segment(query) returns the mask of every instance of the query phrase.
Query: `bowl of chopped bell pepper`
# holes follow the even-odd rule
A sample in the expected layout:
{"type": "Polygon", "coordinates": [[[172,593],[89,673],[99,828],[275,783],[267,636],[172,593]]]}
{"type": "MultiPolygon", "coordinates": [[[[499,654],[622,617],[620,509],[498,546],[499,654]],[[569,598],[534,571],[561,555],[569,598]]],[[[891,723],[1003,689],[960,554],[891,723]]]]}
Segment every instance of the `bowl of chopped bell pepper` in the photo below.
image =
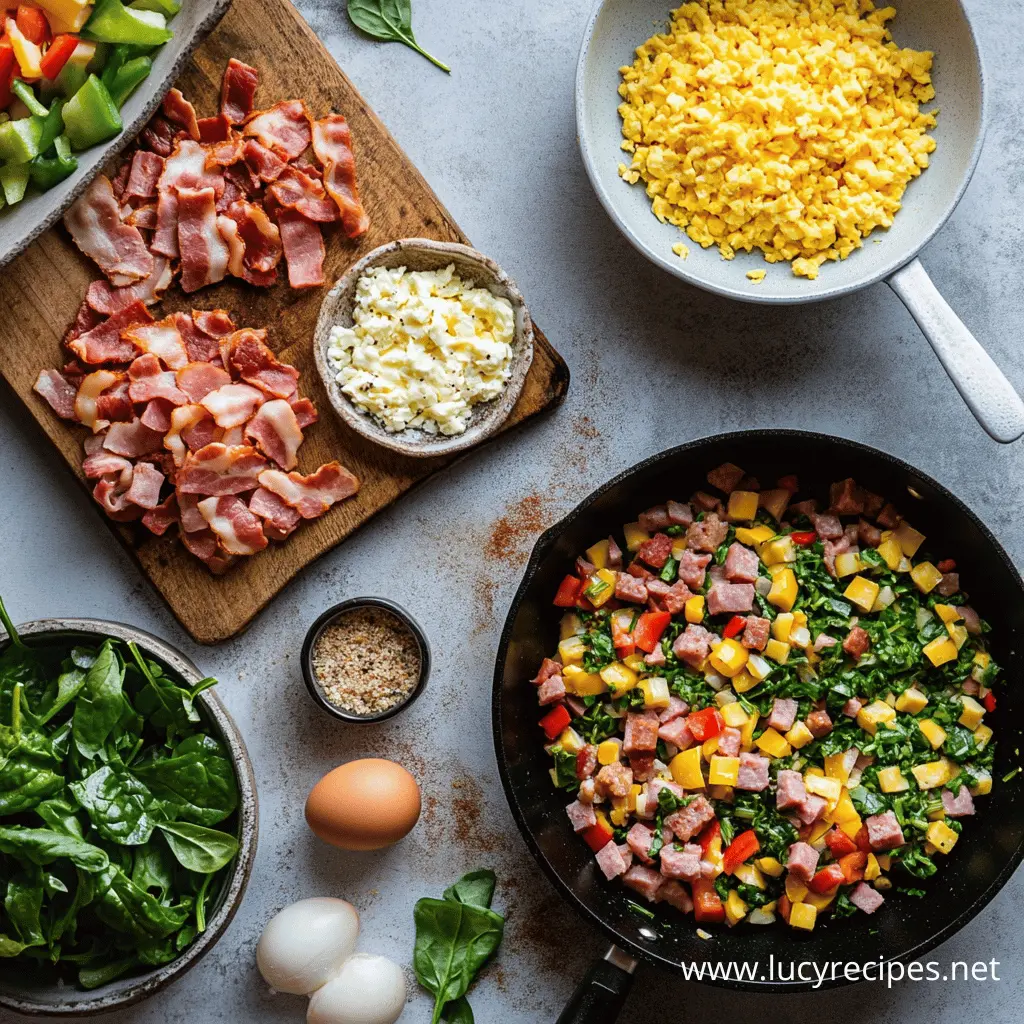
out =
{"type": "Polygon", "coordinates": [[[54,223],[98,171],[142,129],[197,46],[222,17],[231,0],[78,0],[36,0],[0,9],[0,268],[54,223]]]}

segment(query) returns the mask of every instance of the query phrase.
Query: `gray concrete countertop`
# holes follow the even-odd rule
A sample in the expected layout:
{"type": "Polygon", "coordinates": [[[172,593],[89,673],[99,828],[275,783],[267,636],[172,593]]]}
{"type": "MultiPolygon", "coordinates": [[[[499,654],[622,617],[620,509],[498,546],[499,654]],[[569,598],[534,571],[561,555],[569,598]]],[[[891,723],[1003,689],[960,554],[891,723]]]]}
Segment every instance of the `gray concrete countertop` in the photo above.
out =
{"type": "MultiPolygon", "coordinates": [[[[470,992],[477,1021],[522,1024],[551,1021],[603,941],[566,910],[533,864],[507,810],[493,764],[488,702],[494,650],[505,613],[534,537],[608,477],[663,447],[708,433],[744,427],[798,426],[841,434],[887,449],[938,478],[972,506],[1024,567],[1024,447],[999,447],[979,429],[897,298],[884,286],[826,305],[786,309],[734,304],[690,288],[647,265],[611,226],[585,179],[574,137],[572,87],[578,43],[592,0],[414,0],[414,24],[421,43],[454,67],[450,78],[401,45],[378,45],[357,35],[345,18],[343,0],[301,0],[298,6],[475,243],[509,270],[575,377],[567,400],[559,411],[472,454],[396,505],[300,576],[239,639],[211,649],[193,645],[105,528],[90,497],[65,472],[56,454],[0,385],[0,589],[16,621],[55,615],[90,615],[132,622],[175,642],[213,676],[248,741],[260,789],[263,828],[254,876],[240,914],[214,952],[183,981],[140,1007],[102,1019],[114,1024],[286,1024],[303,1020],[305,1000],[268,993],[253,964],[261,927],[278,908],[299,898],[332,894],[350,899],[363,912],[363,948],[410,963],[414,899],[437,893],[464,870],[491,864],[500,876],[497,901],[509,915],[503,951],[470,992]],[[330,603],[361,593],[384,594],[408,606],[430,635],[436,661],[428,691],[409,713],[376,728],[344,728],[313,707],[302,684],[297,655],[307,625],[330,603]],[[381,854],[348,854],[323,845],[310,834],[301,815],[305,794],[324,772],[346,760],[371,754],[396,757],[418,774],[424,788],[425,816],[410,838],[381,854]]],[[[992,82],[989,138],[977,175],[954,218],[922,256],[925,267],[1018,388],[1024,390],[1024,361],[1020,354],[1024,117],[1019,76],[1024,9],[1013,0],[971,0],[992,82]]],[[[931,956],[938,961],[998,959],[1000,982],[910,983],[770,999],[688,984],[642,967],[622,1021],[813,1019],[928,1024],[972,1018],[1003,1024],[1018,1020],[1024,956],[1019,920],[1024,877],[1019,871],[992,905],[931,956]]],[[[404,1021],[428,1021],[429,999],[412,985],[404,1021]]]]}

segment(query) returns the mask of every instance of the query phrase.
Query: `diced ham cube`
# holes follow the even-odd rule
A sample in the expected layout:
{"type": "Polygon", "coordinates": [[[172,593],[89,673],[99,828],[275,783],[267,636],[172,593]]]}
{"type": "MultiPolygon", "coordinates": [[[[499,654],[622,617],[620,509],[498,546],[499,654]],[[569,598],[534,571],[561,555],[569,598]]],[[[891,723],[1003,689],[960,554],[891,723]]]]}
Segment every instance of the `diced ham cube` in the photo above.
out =
{"type": "Polygon", "coordinates": [[[622,877],[623,883],[629,888],[635,891],[652,903],[665,878],[657,871],[643,865],[633,865],[622,877]]]}
{"type": "Polygon", "coordinates": [[[596,814],[592,804],[584,803],[577,800],[567,806],[566,811],[574,831],[580,832],[597,823],[596,814]]]}
{"type": "Polygon", "coordinates": [[[659,721],[662,725],[667,724],[687,714],[689,707],[687,703],[675,695],[670,695],[669,704],[659,715],[659,721]]]}
{"type": "Polygon", "coordinates": [[[558,662],[550,658],[544,658],[541,666],[536,676],[531,680],[534,685],[540,685],[553,675],[560,674],[563,666],[558,662]]]}
{"type": "Polygon", "coordinates": [[[784,810],[801,806],[807,798],[803,777],[799,771],[784,769],[778,772],[777,783],[776,805],[779,810],[784,810]]]}
{"type": "Polygon", "coordinates": [[[877,548],[881,541],[881,531],[875,526],[863,519],[858,521],[858,542],[863,547],[868,547],[877,548]]]}
{"type": "Polygon", "coordinates": [[[537,692],[538,696],[538,703],[543,706],[558,702],[566,696],[566,691],[563,679],[561,675],[553,675],[543,682],[539,687],[537,692]]]}
{"type": "Polygon", "coordinates": [[[645,582],[645,583],[659,579],[656,575],[639,563],[635,559],[626,569],[627,573],[645,582]]]}
{"type": "Polygon", "coordinates": [[[848,700],[844,705],[842,709],[842,714],[850,718],[855,718],[863,706],[863,702],[854,696],[848,700]]]}
{"type": "Polygon", "coordinates": [[[894,506],[890,503],[885,505],[876,517],[877,524],[884,529],[896,529],[902,521],[902,516],[894,506]]]}
{"type": "Polygon", "coordinates": [[[697,844],[687,843],[682,851],[670,843],[662,848],[660,857],[661,873],[667,878],[693,881],[701,876],[701,847],[697,844]]]}
{"type": "Polygon", "coordinates": [[[623,843],[624,844],[617,844],[617,848],[621,856],[626,869],[632,866],[633,858],[633,853],[627,844],[623,843]]]}
{"type": "Polygon", "coordinates": [[[665,564],[671,553],[674,539],[663,533],[656,533],[651,539],[643,543],[637,553],[637,557],[651,568],[660,570],[665,564]]]}
{"type": "Polygon", "coordinates": [[[815,640],[814,645],[814,650],[817,654],[824,650],[834,647],[839,641],[825,633],[821,633],[815,640]]]}
{"type": "Polygon", "coordinates": [[[678,784],[661,778],[657,778],[650,781],[647,787],[648,798],[651,803],[657,805],[660,792],[664,789],[669,791],[677,799],[682,800],[685,796],[685,790],[678,784]]]}
{"type": "Polygon", "coordinates": [[[644,531],[653,534],[666,529],[671,523],[667,510],[665,505],[657,505],[638,515],[638,523],[644,531]]]}
{"type": "Polygon", "coordinates": [[[753,606],[755,592],[754,585],[747,583],[723,583],[719,582],[712,585],[707,595],[707,609],[709,614],[713,616],[725,613],[736,613],[750,612],[753,606]]]}
{"type": "Polygon", "coordinates": [[[593,744],[585,744],[578,752],[576,758],[576,778],[582,780],[587,780],[592,777],[597,766],[597,747],[593,744]]]}
{"type": "Polygon", "coordinates": [[[770,621],[766,618],[748,614],[740,643],[749,650],[761,651],[765,650],[770,634],[770,621]]]}
{"type": "Polygon", "coordinates": [[[798,709],[798,701],[788,698],[775,698],[770,716],[767,722],[768,726],[781,733],[786,733],[792,728],[795,721],[798,709]]]}
{"type": "Polygon", "coordinates": [[[731,582],[738,583],[754,583],[758,577],[759,558],[755,552],[739,543],[734,541],[729,547],[724,565],[726,578],[731,582]]]}
{"type": "Polygon", "coordinates": [[[724,511],[722,503],[718,498],[703,491],[697,491],[690,500],[690,505],[698,510],[698,512],[716,512],[716,514],[720,514],[724,511]]]}
{"type": "Polygon", "coordinates": [[[816,500],[810,499],[790,505],[788,512],[791,517],[803,516],[809,518],[818,511],[819,505],[816,500]]]}
{"type": "Polygon", "coordinates": [[[861,515],[865,512],[864,493],[852,478],[848,478],[842,481],[832,484],[830,488],[830,510],[839,515],[861,515]]]}
{"type": "Polygon", "coordinates": [[[820,738],[826,735],[832,731],[833,724],[830,715],[824,710],[817,710],[812,712],[807,716],[806,723],[809,730],[815,738],[820,738]]]}
{"type": "Polygon", "coordinates": [[[618,572],[616,576],[616,582],[614,594],[617,600],[642,604],[647,601],[648,597],[647,587],[643,581],[628,573],[618,572]]]}
{"type": "Polygon", "coordinates": [[[703,627],[695,624],[688,624],[685,630],[675,640],[672,649],[675,656],[692,667],[698,667],[708,655],[710,648],[710,641],[713,634],[703,627]]]}
{"type": "Polygon", "coordinates": [[[629,831],[626,838],[628,846],[634,855],[645,864],[653,864],[653,859],[650,855],[650,849],[654,836],[651,830],[644,824],[637,822],[629,831]]]}
{"type": "Polygon", "coordinates": [[[679,580],[695,590],[703,587],[707,566],[712,559],[712,554],[698,554],[686,548],[680,556],[677,573],[679,580]]]}
{"type": "Polygon", "coordinates": [[[796,816],[803,825],[811,825],[823,816],[827,808],[827,801],[819,795],[809,794],[801,805],[795,809],[796,816]]]}
{"type": "Polygon", "coordinates": [[[715,812],[713,807],[703,795],[698,795],[686,806],[674,812],[665,819],[664,823],[680,841],[685,843],[702,830],[705,825],[715,818],[715,812]]]}
{"type": "Polygon", "coordinates": [[[646,665],[653,667],[660,667],[665,665],[667,661],[662,645],[659,643],[653,652],[644,655],[644,661],[646,665]]]}
{"type": "Polygon", "coordinates": [[[805,842],[798,842],[791,845],[788,852],[787,868],[790,874],[799,881],[806,883],[810,881],[816,871],[819,855],[815,849],[805,842]]]}
{"type": "Polygon", "coordinates": [[[756,792],[762,791],[769,786],[769,758],[751,753],[745,752],[740,755],[740,764],[736,788],[756,792]]]}
{"type": "Polygon", "coordinates": [[[867,914],[873,914],[884,902],[884,897],[876,890],[862,881],[853,888],[849,895],[850,902],[867,914]]]}
{"type": "Polygon", "coordinates": [[[855,626],[850,631],[843,643],[843,650],[852,657],[854,661],[858,661],[862,655],[866,653],[870,646],[870,638],[867,632],[859,626],[855,626]]]}
{"type": "Polygon", "coordinates": [[[706,478],[710,485],[727,494],[736,489],[746,474],[744,470],[734,464],[726,462],[710,471],[706,478]]]}
{"type": "Polygon", "coordinates": [[[678,615],[683,611],[685,604],[693,595],[684,581],[677,581],[661,599],[662,608],[673,615],[678,615]]]}
{"type": "Polygon", "coordinates": [[[596,566],[591,563],[583,557],[578,556],[575,563],[576,575],[582,579],[586,580],[596,572],[596,566]]]}
{"type": "Polygon", "coordinates": [[[602,872],[609,881],[626,873],[628,869],[628,864],[615,843],[609,842],[595,854],[595,859],[602,872]]]}
{"type": "Polygon", "coordinates": [[[604,797],[613,797],[624,798],[629,794],[633,781],[632,769],[619,763],[602,766],[595,779],[597,792],[604,797]]]}
{"type": "Polygon", "coordinates": [[[844,536],[835,541],[826,540],[823,546],[823,560],[827,570],[832,576],[836,576],[835,561],[837,555],[849,551],[851,547],[850,541],[844,536]]]}
{"type": "Polygon", "coordinates": [[[693,745],[695,741],[685,718],[680,717],[660,726],[658,732],[658,737],[666,742],[672,744],[680,750],[686,750],[693,745]]]}
{"type": "Polygon", "coordinates": [[[844,536],[844,529],[837,515],[829,513],[818,514],[812,513],[808,516],[815,528],[815,532],[824,540],[834,540],[844,536]]]}
{"type": "Polygon", "coordinates": [[[693,514],[689,505],[671,500],[667,502],[666,509],[668,516],[671,525],[676,525],[689,526],[693,521],[693,514]]]}
{"type": "Polygon", "coordinates": [[[882,496],[861,487],[860,493],[864,506],[864,514],[870,518],[876,517],[884,506],[885,500],[882,496]]]}
{"type": "Polygon", "coordinates": [[[870,816],[864,820],[868,830],[868,839],[873,850],[882,851],[904,846],[905,840],[902,829],[893,810],[889,810],[881,814],[870,816]]]}
{"type": "Polygon", "coordinates": [[[685,915],[693,911],[693,904],[689,894],[686,889],[680,882],[673,880],[666,880],[658,890],[656,897],[656,902],[666,902],[685,915]]]}
{"type": "Polygon", "coordinates": [[[951,790],[944,788],[941,795],[942,802],[945,813],[949,816],[955,818],[970,816],[976,812],[972,796],[968,788],[962,785],[958,794],[954,795],[951,790]]]}
{"type": "Polygon", "coordinates": [[[650,712],[637,713],[631,712],[627,714],[624,736],[623,751],[627,756],[650,753],[656,750],[658,735],[659,722],[656,715],[650,712]]]}
{"type": "Polygon", "coordinates": [[[578,792],[578,798],[581,802],[588,803],[593,803],[597,794],[595,784],[593,778],[582,779],[578,792]]]}
{"type": "Polygon", "coordinates": [[[981,620],[979,615],[971,606],[965,605],[960,605],[959,610],[963,623],[969,634],[976,635],[980,635],[982,632],[981,620]]]}
{"type": "Polygon", "coordinates": [[[717,753],[723,756],[736,757],[739,755],[742,735],[739,729],[731,727],[725,727],[719,735],[717,753]]]}
{"type": "Polygon", "coordinates": [[[723,542],[728,534],[728,524],[722,522],[717,514],[710,511],[702,521],[692,523],[687,529],[687,547],[693,551],[714,553],[723,542]]]}
{"type": "Polygon", "coordinates": [[[978,682],[970,678],[963,680],[961,688],[964,693],[973,696],[977,696],[980,691],[980,686],[978,682]]]}
{"type": "Polygon", "coordinates": [[[944,597],[949,597],[957,593],[960,589],[959,582],[959,574],[955,572],[952,572],[943,574],[940,582],[936,585],[935,589],[938,594],[944,597]]]}
{"type": "Polygon", "coordinates": [[[633,776],[634,782],[645,782],[651,780],[654,774],[654,763],[655,757],[652,752],[651,754],[635,755],[629,755],[629,763],[633,776]]]}
{"type": "Polygon", "coordinates": [[[618,570],[622,568],[623,562],[623,554],[622,550],[613,537],[609,536],[608,541],[609,546],[607,560],[607,568],[614,570],[618,570]]]}

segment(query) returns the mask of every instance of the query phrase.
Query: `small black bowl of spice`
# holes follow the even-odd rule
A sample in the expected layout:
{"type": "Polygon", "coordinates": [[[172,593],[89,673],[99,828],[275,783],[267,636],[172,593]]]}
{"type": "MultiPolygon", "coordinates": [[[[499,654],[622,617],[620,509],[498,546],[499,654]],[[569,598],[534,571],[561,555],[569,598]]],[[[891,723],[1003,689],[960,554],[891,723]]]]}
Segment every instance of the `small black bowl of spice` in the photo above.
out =
{"type": "Polygon", "coordinates": [[[304,679],[312,697],[326,711],[342,721],[363,723],[383,721],[395,715],[417,698],[425,685],[430,670],[430,651],[426,636],[412,617],[398,605],[384,598],[362,597],[347,600],[328,609],[311,625],[303,644],[301,662],[304,679]]]}

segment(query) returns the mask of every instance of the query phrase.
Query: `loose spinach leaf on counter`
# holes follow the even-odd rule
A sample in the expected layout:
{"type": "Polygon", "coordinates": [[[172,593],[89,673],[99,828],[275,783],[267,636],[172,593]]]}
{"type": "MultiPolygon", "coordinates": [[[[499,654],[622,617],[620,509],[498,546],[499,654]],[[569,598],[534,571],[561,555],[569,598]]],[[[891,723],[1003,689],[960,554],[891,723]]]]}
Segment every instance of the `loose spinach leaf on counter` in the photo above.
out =
{"type": "Polygon", "coordinates": [[[355,26],[376,40],[387,42],[398,41],[408,46],[446,72],[450,72],[450,67],[428,53],[416,41],[412,27],[411,0],[348,0],[347,8],[349,17],[355,26]]]}

